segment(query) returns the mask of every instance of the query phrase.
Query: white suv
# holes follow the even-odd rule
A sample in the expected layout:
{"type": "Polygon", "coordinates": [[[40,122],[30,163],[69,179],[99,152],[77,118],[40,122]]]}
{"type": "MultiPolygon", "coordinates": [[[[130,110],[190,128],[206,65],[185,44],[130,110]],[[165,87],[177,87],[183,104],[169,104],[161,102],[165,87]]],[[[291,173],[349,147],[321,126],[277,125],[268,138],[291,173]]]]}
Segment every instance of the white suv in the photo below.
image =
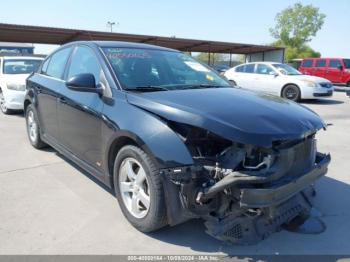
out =
{"type": "Polygon", "coordinates": [[[7,114],[11,112],[11,110],[23,110],[23,106],[26,87],[25,84],[26,78],[33,72],[37,70],[41,63],[43,59],[39,57],[23,56],[4,56],[0,58],[0,108],[3,113],[7,114]]]}
{"type": "Polygon", "coordinates": [[[333,93],[333,85],[329,80],[314,76],[304,75],[289,65],[275,62],[256,62],[254,63],[248,63],[234,67],[225,72],[224,76],[235,85],[251,90],[265,92],[286,98],[295,101],[302,99],[311,99],[323,97],[330,97],[333,93]]]}

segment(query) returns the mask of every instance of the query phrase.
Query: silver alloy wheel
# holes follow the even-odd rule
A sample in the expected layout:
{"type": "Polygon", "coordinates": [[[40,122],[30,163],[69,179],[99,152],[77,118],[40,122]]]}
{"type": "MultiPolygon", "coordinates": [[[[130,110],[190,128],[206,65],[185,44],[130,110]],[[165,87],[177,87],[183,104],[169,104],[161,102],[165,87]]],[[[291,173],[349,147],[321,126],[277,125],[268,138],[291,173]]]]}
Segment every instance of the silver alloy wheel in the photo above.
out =
{"type": "Polygon", "coordinates": [[[2,112],[6,112],[7,110],[5,99],[3,94],[0,90],[0,107],[2,111],[2,112]]]}
{"type": "Polygon", "coordinates": [[[35,119],[34,114],[32,110],[31,109],[28,113],[27,120],[28,130],[29,136],[31,141],[34,142],[37,140],[38,131],[37,124],[35,119]]]}
{"type": "Polygon", "coordinates": [[[150,206],[150,198],[149,185],[147,177],[145,171],[140,163],[135,159],[130,157],[123,160],[120,166],[119,171],[119,188],[124,204],[129,212],[136,218],[144,218],[147,214],[149,210],[150,206]]]}

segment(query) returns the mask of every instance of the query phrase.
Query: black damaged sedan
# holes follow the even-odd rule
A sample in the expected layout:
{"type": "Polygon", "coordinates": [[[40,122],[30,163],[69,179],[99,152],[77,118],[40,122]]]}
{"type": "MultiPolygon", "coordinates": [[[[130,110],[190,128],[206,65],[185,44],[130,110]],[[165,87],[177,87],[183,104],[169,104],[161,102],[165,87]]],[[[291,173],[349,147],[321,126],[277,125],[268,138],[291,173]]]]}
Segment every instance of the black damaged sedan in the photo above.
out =
{"type": "Polygon", "coordinates": [[[97,42],[87,41],[66,44],[47,57],[37,72],[32,74],[27,81],[27,95],[25,101],[25,109],[28,137],[33,147],[40,148],[49,145],[110,187],[114,189],[122,211],[130,223],[142,232],[151,232],[168,225],[175,225],[193,218],[203,218],[209,234],[216,238],[240,244],[254,243],[266,237],[297,218],[307,217],[312,206],[313,183],[327,172],[330,156],[317,152],[315,136],[317,131],[325,127],[319,116],[310,110],[295,103],[262,93],[255,93],[233,87],[213,70],[185,54],[174,50],[150,45],[119,42],[97,42]]]}

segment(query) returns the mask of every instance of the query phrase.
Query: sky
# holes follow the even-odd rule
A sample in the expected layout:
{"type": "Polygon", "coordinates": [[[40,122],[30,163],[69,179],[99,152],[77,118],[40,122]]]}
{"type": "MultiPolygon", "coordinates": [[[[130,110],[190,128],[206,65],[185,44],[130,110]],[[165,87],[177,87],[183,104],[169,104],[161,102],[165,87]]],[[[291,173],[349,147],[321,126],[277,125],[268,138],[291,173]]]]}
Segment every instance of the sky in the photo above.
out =
{"type": "MultiPolygon", "coordinates": [[[[97,1],[89,0],[32,0],[28,1],[22,0],[7,0],[0,3],[0,23],[7,23],[92,30],[103,31],[108,31],[107,20],[120,24],[114,27],[115,32],[164,36],[173,36],[187,38],[257,44],[270,44],[274,39],[270,36],[269,28],[274,26],[274,19],[277,13],[296,2],[291,0],[247,0],[243,1],[233,0],[127,0],[101,0],[97,1]]],[[[304,4],[312,4],[320,9],[322,13],[326,14],[325,24],[314,39],[309,43],[311,47],[320,52],[323,57],[350,57],[350,35],[349,30],[350,20],[349,16],[350,0],[337,0],[333,1],[323,0],[298,1],[304,4]]],[[[57,46],[36,45],[35,53],[49,53],[57,46]]]]}

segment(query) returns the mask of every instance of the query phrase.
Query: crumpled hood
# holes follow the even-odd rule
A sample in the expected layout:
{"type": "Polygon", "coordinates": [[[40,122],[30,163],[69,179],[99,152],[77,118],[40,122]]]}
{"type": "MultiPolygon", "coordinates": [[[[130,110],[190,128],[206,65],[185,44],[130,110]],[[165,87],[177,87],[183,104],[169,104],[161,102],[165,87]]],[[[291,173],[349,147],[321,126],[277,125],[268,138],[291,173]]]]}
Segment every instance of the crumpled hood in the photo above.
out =
{"type": "Polygon", "coordinates": [[[284,99],[275,96],[253,92],[236,88],[213,88],[209,89],[199,89],[172,91],[167,91],[138,93],[128,92],[127,99],[129,103],[171,121],[187,124],[205,129],[227,139],[246,144],[250,144],[269,147],[273,141],[280,140],[296,139],[301,138],[315,132],[324,127],[324,123],[317,114],[305,107],[284,99]]]}

